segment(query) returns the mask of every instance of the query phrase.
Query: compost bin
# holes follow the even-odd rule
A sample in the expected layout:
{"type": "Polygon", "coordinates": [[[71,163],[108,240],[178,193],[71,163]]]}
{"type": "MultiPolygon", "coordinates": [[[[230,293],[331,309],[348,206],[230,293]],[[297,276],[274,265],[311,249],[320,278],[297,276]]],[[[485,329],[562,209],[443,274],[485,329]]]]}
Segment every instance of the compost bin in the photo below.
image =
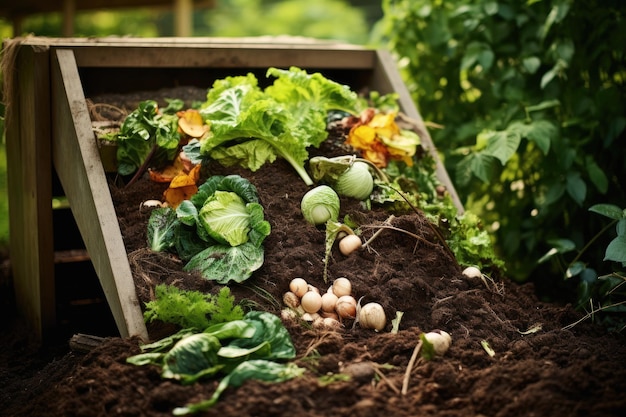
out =
{"type": "Polygon", "coordinates": [[[384,93],[397,92],[402,112],[418,124],[422,145],[431,152],[436,161],[438,179],[445,185],[458,208],[463,209],[419,114],[388,52],[332,42],[297,38],[264,38],[229,39],[185,38],[135,39],[121,38],[83,39],[57,39],[31,37],[5,41],[3,64],[7,110],[6,128],[10,219],[10,244],[13,281],[18,308],[38,337],[43,338],[58,330],[60,323],[69,323],[72,332],[90,331],[85,320],[88,307],[101,306],[99,321],[110,317],[114,327],[122,337],[135,336],[148,337],[120,230],[85,97],[101,94],[153,90],[182,85],[208,88],[218,78],[250,72],[262,74],[270,67],[299,67],[308,71],[315,71],[357,90],[368,89],[384,93]],[[59,198],[67,203],[64,209],[53,209],[53,202],[59,198]],[[68,265],[82,266],[75,270],[68,270],[68,265]]]}

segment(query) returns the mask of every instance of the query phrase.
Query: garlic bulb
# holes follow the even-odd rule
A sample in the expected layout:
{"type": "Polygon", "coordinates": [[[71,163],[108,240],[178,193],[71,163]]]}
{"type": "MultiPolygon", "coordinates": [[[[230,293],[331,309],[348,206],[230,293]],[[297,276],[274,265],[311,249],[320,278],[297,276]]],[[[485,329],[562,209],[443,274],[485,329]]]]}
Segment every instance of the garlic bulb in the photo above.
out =
{"type": "Polygon", "coordinates": [[[370,302],[359,308],[357,308],[358,311],[357,320],[361,327],[378,331],[382,330],[386,325],[386,316],[383,307],[379,304],[374,302],[370,302]]]}

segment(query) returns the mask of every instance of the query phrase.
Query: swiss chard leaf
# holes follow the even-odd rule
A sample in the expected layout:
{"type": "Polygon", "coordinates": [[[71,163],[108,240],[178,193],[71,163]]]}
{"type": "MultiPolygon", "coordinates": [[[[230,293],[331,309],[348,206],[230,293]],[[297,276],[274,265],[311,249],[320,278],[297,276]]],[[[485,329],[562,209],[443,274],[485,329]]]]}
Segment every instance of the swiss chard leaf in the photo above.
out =
{"type": "Polygon", "coordinates": [[[173,160],[177,154],[180,138],[178,131],[178,117],[174,114],[159,112],[157,101],[147,100],[140,103],[137,109],[130,113],[124,120],[116,140],[118,147],[117,155],[118,171],[121,175],[129,175],[136,171],[146,160],[150,155],[151,159],[151,165],[160,167],[173,160]]]}

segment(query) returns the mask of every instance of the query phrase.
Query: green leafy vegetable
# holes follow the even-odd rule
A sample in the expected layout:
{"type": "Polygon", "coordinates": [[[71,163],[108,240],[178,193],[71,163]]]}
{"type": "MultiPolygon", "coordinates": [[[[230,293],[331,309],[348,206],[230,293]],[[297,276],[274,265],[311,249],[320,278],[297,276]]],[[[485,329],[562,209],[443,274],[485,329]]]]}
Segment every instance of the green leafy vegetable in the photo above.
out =
{"type": "Polygon", "coordinates": [[[182,108],[183,103],[179,100],[170,101],[169,105],[160,112],[157,102],[153,100],[147,100],[140,103],[137,109],[130,113],[123,122],[116,140],[118,147],[117,155],[118,171],[120,175],[130,175],[145,163],[148,158],[152,165],[160,167],[165,165],[174,159],[178,150],[180,138],[178,131],[178,118],[175,113],[182,108]]]}
{"type": "Polygon", "coordinates": [[[176,233],[179,226],[179,222],[174,211],[167,208],[158,208],[153,210],[149,219],[147,235],[149,246],[153,251],[159,252],[171,249],[176,244],[176,233]]]}
{"type": "Polygon", "coordinates": [[[253,379],[276,383],[285,381],[300,376],[304,373],[304,369],[299,367],[292,363],[284,364],[274,362],[261,359],[257,359],[244,362],[237,366],[234,370],[221,380],[216,390],[211,398],[197,403],[189,404],[183,407],[178,407],[173,410],[173,415],[184,415],[204,411],[214,406],[223,392],[230,386],[234,387],[238,387],[248,380],[253,379]]]}
{"type": "Polygon", "coordinates": [[[253,272],[261,267],[264,261],[264,251],[262,247],[257,247],[248,241],[247,243],[234,247],[218,244],[209,246],[208,248],[191,258],[184,268],[185,271],[197,271],[204,277],[215,281],[221,284],[225,284],[230,281],[241,282],[250,277],[253,272]]]}
{"type": "MultiPolygon", "coordinates": [[[[200,109],[205,122],[211,126],[210,135],[199,143],[201,155],[219,161],[226,166],[238,164],[254,171],[265,163],[272,162],[278,157],[285,159],[308,185],[314,184],[304,167],[308,154],[307,148],[319,146],[327,137],[326,124],[327,112],[332,109],[343,110],[355,114],[360,102],[357,95],[347,87],[325,78],[319,73],[309,74],[299,68],[293,67],[288,70],[269,68],[266,75],[277,77],[274,84],[262,90],[253,74],[231,77],[216,81],[207,94],[207,100],[200,109]]],[[[194,154],[193,148],[199,144],[192,144],[189,149],[185,148],[186,153],[194,154]]]]}
{"type": "Polygon", "coordinates": [[[178,325],[182,328],[191,328],[199,330],[205,329],[211,325],[240,319],[244,316],[242,308],[234,303],[234,299],[228,287],[221,288],[218,294],[213,295],[197,291],[182,290],[174,286],[160,284],[155,287],[155,300],[147,302],[143,318],[147,321],[157,320],[178,325]]]}
{"type": "Polygon", "coordinates": [[[239,387],[246,379],[255,379],[278,382],[302,375],[304,370],[293,364],[282,364],[275,361],[295,358],[295,350],[288,332],[278,317],[268,312],[250,311],[243,319],[212,325],[199,334],[185,329],[177,334],[142,347],[143,353],[127,358],[127,362],[138,366],[155,365],[161,367],[161,377],[177,380],[184,384],[190,384],[202,378],[213,377],[220,374],[224,376],[213,396],[208,400],[175,409],[174,414],[185,414],[204,410],[214,405],[223,391],[229,386],[239,387]]]}
{"type": "Polygon", "coordinates": [[[237,175],[211,177],[198,188],[198,192],[189,200],[185,200],[174,210],[167,208],[154,210],[148,223],[149,246],[154,250],[175,250],[186,263],[184,269],[188,271],[197,271],[205,278],[225,284],[230,281],[243,282],[264,263],[264,250],[262,243],[272,230],[269,222],[265,220],[263,207],[259,204],[256,187],[247,180],[237,175]]]}

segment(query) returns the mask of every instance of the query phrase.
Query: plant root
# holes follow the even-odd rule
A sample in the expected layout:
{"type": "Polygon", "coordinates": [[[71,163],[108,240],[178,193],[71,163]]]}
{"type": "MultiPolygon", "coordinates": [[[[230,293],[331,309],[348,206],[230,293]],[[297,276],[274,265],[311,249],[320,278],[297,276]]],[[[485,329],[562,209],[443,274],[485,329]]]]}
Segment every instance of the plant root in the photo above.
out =
{"type": "Polygon", "coordinates": [[[423,344],[421,337],[414,349],[411,357],[407,366],[403,380],[402,388],[401,393],[402,395],[406,395],[408,391],[409,384],[410,378],[411,373],[415,365],[418,360],[419,354],[423,344]]]}

